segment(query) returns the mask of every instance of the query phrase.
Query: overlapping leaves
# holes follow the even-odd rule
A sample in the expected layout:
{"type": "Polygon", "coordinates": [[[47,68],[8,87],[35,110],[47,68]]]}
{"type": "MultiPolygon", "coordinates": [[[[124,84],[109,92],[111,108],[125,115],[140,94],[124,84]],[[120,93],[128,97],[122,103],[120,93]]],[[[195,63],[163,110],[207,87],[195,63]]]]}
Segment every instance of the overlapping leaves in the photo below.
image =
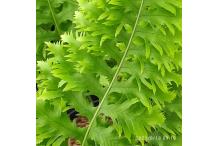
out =
{"type": "MultiPolygon", "coordinates": [[[[122,67],[120,73],[102,107],[92,127],[86,143],[87,146],[98,145],[102,146],[143,145],[165,146],[172,145],[178,146],[181,145],[181,69],[181,1],[177,0],[146,0],[144,3],[135,34],[128,54],[122,67]],[[169,139],[167,140],[151,140],[148,138],[156,135],[169,139]],[[108,123],[108,118],[113,121],[108,123]],[[169,140],[171,137],[176,140],[169,140]]],[[[39,90],[37,92],[37,105],[41,108],[37,108],[37,138],[39,144],[56,145],[64,145],[67,139],[72,137],[82,142],[86,128],[77,128],[75,122],[71,122],[66,116],[66,109],[75,108],[81,115],[87,117],[90,122],[96,109],[87,98],[90,95],[95,95],[101,100],[117,68],[129,40],[140,4],[140,0],[135,1],[115,0],[77,0],[79,7],[72,18],[75,25],[76,32],[71,32],[63,34],[60,42],[52,43],[46,43],[48,52],[46,61],[38,61],[37,66],[37,81],[39,90]]]]}
{"type": "Polygon", "coordinates": [[[45,47],[44,42],[49,41],[56,41],[60,39],[60,35],[64,32],[72,30],[74,30],[73,19],[74,12],[77,8],[77,2],[74,0],[37,0],[36,3],[36,41],[37,57],[38,59],[42,59],[45,51],[42,49],[45,47]]]}

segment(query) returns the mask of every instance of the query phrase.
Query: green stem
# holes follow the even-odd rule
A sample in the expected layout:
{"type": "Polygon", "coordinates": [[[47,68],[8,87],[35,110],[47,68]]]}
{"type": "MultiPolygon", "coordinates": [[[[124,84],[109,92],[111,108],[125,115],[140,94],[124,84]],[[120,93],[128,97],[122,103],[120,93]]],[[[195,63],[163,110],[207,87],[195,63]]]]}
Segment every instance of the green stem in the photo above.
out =
{"type": "Polygon", "coordinates": [[[54,11],[53,10],[50,0],[46,0],[48,1],[49,8],[54,22],[55,26],[56,29],[59,36],[61,35],[61,32],[57,23],[57,22],[54,11]]]}
{"type": "Polygon", "coordinates": [[[138,22],[142,8],[144,0],[141,0],[141,3],[140,8],[138,12],[138,13],[134,26],[133,31],[128,42],[128,43],[127,47],[125,51],[118,67],[113,77],[111,82],[110,82],[109,86],[106,91],[99,105],[98,106],[98,107],[95,112],[93,118],[91,120],[86,132],[81,146],[84,146],[89,133],[95,119],[103,104],[103,103],[108,95],[111,89],[113,84],[117,77],[123,64],[126,57],[132,41],[138,22]]]}

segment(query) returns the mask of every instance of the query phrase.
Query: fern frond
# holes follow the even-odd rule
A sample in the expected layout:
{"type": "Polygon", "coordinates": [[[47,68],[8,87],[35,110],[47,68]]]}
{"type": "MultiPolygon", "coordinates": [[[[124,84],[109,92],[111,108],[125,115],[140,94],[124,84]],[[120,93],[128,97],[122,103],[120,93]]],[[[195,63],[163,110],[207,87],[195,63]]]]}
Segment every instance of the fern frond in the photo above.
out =
{"type": "MultiPolygon", "coordinates": [[[[86,133],[85,134],[84,138],[82,142],[82,146],[84,146],[85,143],[90,130],[91,130],[92,125],[94,121],[104,102],[104,101],[107,97],[115,81],[116,80],[121,68],[123,65],[124,61],[126,58],[127,54],[129,50],[130,45],[132,41],[132,39],[134,35],[138,22],[142,8],[143,4],[144,1],[142,0],[141,3],[138,14],[137,15],[135,23],[133,30],[133,31],[128,42],[128,44],[126,49],[121,60],[119,66],[118,64],[118,68],[117,68],[115,73],[106,91],[104,94],[104,95],[98,107],[95,112],[93,117],[92,118],[86,133]]],[[[100,43],[100,47],[101,45],[103,43],[100,43]]]]}
{"type": "Polygon", "coordinates": [[[181,60],[182,47],[181,38],[181,0],[133,0],[127,2],[124,0],[77,0],[78,4],[78,10],[74,13],[73,21],[75,24],[75,32],[71,31],[63,34],[60,41],[55,43],[46,42],[47,60],[37,62],[37,82],[39,90],[37,92],[37,103],[44,105],[52,105],[48,108],[40,108],[36,110],[40,113],[48,111],[47,118],[42,114],[38,114],[37,118],[44,120],[44,126],[37,132],[39,136],[39,143],[48,143],[48,139],[51,139],[49,144],[54,143],[55,136],[59,136],[60,140],[56,143],[64,144],[67,138],[75,138],[84,146],[91,146],[98,145],[102,146],[150,145],[154,146],[181,145],[181,83],[181,71],[182,67],[181,60]],[[74,121],[67,121],[66,110],[72,108],[79,112],[78,115],[86,117],[89,123],[89,127],[77,127],[74,121]],[[156,135],[167,138],[174,137],[176,141],[151,140],[148,138],[156,135]],[[65,124],[75,132],[70,133],[61,126],[53,124],[52,121],[58,121],[62,124],[65,124]],[[98,97],[100,104],[95,108],[89,98],[91,96],[98,97]],[[44,132],[48,132],[47,136],[43,136],[44,132]],[[141,15],[136,16],[141,9],[141,15]],[[54,133],[49,130],[54,129],[54,133]],[[143,6],[140,2],[144,2],[143,6]]]}
{"type": "Polygon", "coordinates": [[[36,42],[37,60],[42,59],[43,57],[43,52],[45,52],[43,49],[45,45],[44,46],[44,42],[51,41],[56,41],[60,39],[60,35],[65,32],[74,29],[73,20],[74,11],[77,10],[77,2],[74,0],[70,1],[66,0],[37,0],[36,3],[36,42]]]}

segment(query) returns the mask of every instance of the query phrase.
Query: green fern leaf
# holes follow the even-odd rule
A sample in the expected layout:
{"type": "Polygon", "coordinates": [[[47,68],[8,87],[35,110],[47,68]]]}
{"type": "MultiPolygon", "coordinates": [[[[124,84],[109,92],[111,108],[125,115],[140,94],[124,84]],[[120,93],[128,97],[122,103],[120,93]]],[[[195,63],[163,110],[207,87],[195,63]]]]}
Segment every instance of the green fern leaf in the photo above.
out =
{"type": "MultiPolygon", "coordinates": [[[[77,0],[78,4],[78,10],[70,14],[75,27],[72,31],[61,35],[59,42],[53,43],[49,40],[45,43],[46,59],[37,61],[37,83],[38,87],[37,96],[37,144],[53,145],[66,145],[67,138],[75,138],[83,146],[91,146],[98,145],[103,146],[150,145],[155,146],[180,145],[181,129],[181,61],[181,0],[146,0],[129,1],[128,3],[124,0],[77,0]],[[78,115],[86,117],[89,123],[88,127],[81,128],[76,125],[76,120],[70,121],[66,114],[66,110],[72,108],[79,112],[78,115]],[[156,135],[169,138],[172,137],[178,139],[173,142],[169,141],[150,140],[148,138],[156,135]],[[100,103],[96,108],[90,100],[90,96],[98,97],[100,103]],[[102,136],[98,136],[100,132],[102,136]]],[[[63,0],[51,5],[55,8],[66,2],[63,0]]]]}
{"type": "Polygon", "coordinates": [[[37,55],[37,59],[41,59],[43,58],[43,54],[44,42],[51,41],[57,41],[60,37],[60,36],[63,32],[68,31],[74,29],[73,22],[73,18],[74,12],[77,8],[77,4],[76,1],[58,0],[37,0],[36,3],[36,43],[37,55]]]}

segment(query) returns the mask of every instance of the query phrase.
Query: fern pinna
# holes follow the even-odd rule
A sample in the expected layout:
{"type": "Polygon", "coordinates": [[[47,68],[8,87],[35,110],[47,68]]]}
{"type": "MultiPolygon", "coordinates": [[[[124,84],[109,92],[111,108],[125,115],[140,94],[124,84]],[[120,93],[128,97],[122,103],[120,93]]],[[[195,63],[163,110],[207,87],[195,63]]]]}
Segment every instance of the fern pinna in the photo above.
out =
{"type": "Polygon", "coordinates": [[[45,47],[44,42],[47,41],[57,41],[60,39],[60,35],[65,31],[74,30],[74,24],[72,23],[73,19],[74,12],[77,8],[77,4],[76,1],[70,0],[36,0],[36,41],[37,39],[36,48],[36,54],[37,60],[46,58],[45,55],[46,54],[44,49],[45,47]]]}
{"type": "Polygon", "coordinates": [[[61,35],[61,40],[55,43],[46,42],[46,60],[37,60],[37,82],[38,86],[37,97],[37,145],[42,146],[60,146],[71,145],[94,146],[128,146],[132,145],[153,146],[181,146],[181,79],[181,73],[182,67],[181,60],[181,0],[77,0],[78,9],[73,14],[74,31],[68,32],[61,35]],[[94,104],[91,97],[98,99],[99,104],[94,104]]]}

